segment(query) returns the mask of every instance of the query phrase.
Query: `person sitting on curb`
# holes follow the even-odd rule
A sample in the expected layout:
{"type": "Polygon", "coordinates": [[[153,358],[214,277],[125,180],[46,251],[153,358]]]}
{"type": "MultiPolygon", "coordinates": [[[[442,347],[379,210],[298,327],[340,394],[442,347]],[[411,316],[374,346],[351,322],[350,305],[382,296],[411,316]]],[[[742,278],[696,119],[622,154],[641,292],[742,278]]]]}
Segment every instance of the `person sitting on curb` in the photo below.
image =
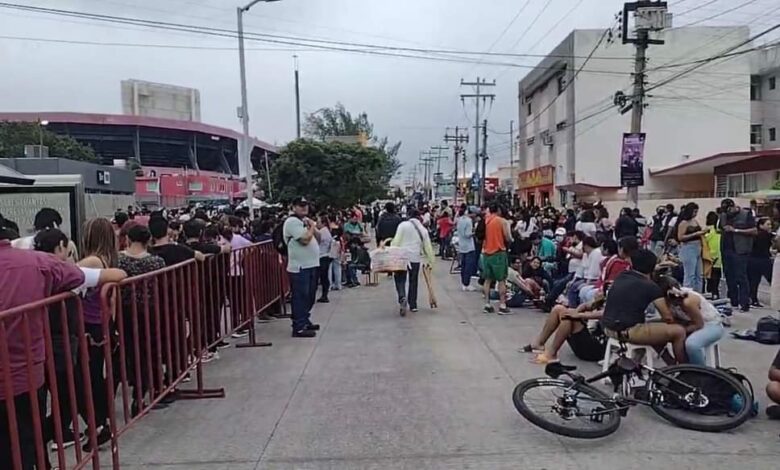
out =
{"type": "Polygon", "coordinates": [[[521,349],[521,352],[532,353],[538,353],[532,362],[539,364],[545,364],[558,361],[558,353],[565,342],[569,344],[576,357],[583,361],[594,362],[601,360],[604,356],[607,340],[599,325],[592,333],[587,326],[588,320],[600,320],[603,314],[604,298],[600,292],[592,302],[581,305],[575,309],[568,308],[562,305],[556,305],[548,316],[538,337],[530,344],[521,349]],[[547,345],[549,338],[554,335],[552,344],[547,345]]]}
{"type": "Polygon", "coordinates": [[[768,397],[774,404],[767,406],[766,413],[769,418],[775,420],[780,420],[780,352],[779,350],[769,370],[769,383],[766,388],[766,392],[768,397]]]}

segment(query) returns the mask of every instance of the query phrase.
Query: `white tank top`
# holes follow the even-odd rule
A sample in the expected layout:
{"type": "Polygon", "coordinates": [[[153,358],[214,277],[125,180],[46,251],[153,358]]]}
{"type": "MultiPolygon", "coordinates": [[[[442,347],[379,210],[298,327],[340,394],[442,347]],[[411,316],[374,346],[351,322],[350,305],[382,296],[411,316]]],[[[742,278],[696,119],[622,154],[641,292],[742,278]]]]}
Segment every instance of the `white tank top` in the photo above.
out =
{"type": "MultiPolygon", "coordinates": [[[[687,293],[688,296],[694,296],[699,298],[700,304],[700,308],[704,323],[721,323],[721,317],[719,312],[715,306],[706,299],[699,293],[690,288],[682,288],[681,290],[687,293]]],[[[679,314],[686,320],[690,321],[687,315],[679,309],[675,309],[677,314],[679,314]]]]}

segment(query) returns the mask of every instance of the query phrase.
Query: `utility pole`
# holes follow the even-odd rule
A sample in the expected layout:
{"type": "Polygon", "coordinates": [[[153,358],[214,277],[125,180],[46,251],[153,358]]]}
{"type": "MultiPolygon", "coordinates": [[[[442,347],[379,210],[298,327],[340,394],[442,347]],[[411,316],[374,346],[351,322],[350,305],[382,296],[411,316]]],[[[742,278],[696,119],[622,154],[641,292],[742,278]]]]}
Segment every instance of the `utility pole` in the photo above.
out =
{"type": "Polygon", "coordinates": [[[294,67],[295,89],[296,111],[296,131],[297,139],[301,139],[301,123],[300,100],[299,75],[299,71],[298,56],[294,54],[294,67]]]}
{"type": "MultiPolygon", "coordinates": [[[[486,104],[487,99],[490,99],[492,104],[495,98],[496,94],[482,94],[482,87],[496,87],[496,81],[488,82],[486,79],[477,77],[476,82],[466,82],[461,78],[461,86],[474,86],[476,93],[472,94],[462,94],[460,95],[462,103],[465,105],[465,98],[474,98],[476,107],[475,132],[478,136],[480,124],[480,99],[483,105],[486,104]]],[[[480,157],[479,140],[478,137],[475,141],[475,173],[479,175],[479,161],[480,157]]]]}
{"type": "Polygon", "coordinates": [[[431,151],[420,151],[420,166],[423,166],[424,170],[424,184],[426,200],[431,200],[431,187],[430,182],[434,159],[432,157],[435,153],[431,151]]]}
{"type": "Polygon", "coordinates": [[[437,164],[436,173],[433,174],[433,178],[434,188],[436,188],[435,195],[434,199],[439,199],[440,196],[438,192],[438,188],[439,184],[442,179],[441,166],[441,160],[448,160],[448,156],[442,154],[442,150],[449,150],[449,147],[433,146],[429,149],[432,151],[438,151],[438,155],[431,157],[435,160],[437,164]]]}
{"type": "Polygon", "coordinates": [[[487,153],[487,140],[488,136],[487,129],[487,120],[484,120],[482,128],[483,132],[483,148],[481,157],[482,161],[482,166],[480,182],[479,201],[480,206],[484,202],[485,198],[485,189],[486,167],[486,163],[488,158],[487,153]]]}
{"type": "Polygon", "coordinates": [[[514,135],[514,122],[512,119],[510,122],[510,129],[509,133],[510,139],[510,181],[511,185],[509,195],[510,193],[510,200],[514,205],[514,187],[515,183],[514,168],[514,152],[515,148],[514,135]]]}
{"type": "Polygon", "coordinates": [[[452,203],[455,205],[457,201],[458,191],[458,182],[459,178],[458,165],[458,159],[462,150],[461,143],[469,143],[469,137],[466,129],[461,129],[456,126],[454,135],[449,134],[449,128],[446,129],[444,139],[445,143],[454,142],[454,190],[452,203]],[[461,130],[465,131],[465,135],[461,135],[461,130]]]}
{"type": "MultiPolygon", "coordinates": [[[[647,77],[646,71],[647,59],[647,50],[650,45],[663,45],[665,41],[650,38],[650,32],[656,32],[671,27],[671,16],[668,12],[667,2],[646,0],[641,1],[625,3],[622,16],[622,43],[627,44],[634,44],[636,49],[635,56],[635,70],[632,96],[627,97],[621,92],[615,93],[615,104],[621,107],[621,114],[632,111],[630,133],[635,134],[642,133],[642,122],[645,105],[647,77]],[[628,21],[630,12],[634,12],[634,29],[637,37],[629,37],[628,30],[628,21]]],[[[627,199],[634,207],[638,207],[638,185],[633,184],[627,187],[627,199]]],[[[644,173],[644,162],[642,162],[642,170],[644,173]]]]}

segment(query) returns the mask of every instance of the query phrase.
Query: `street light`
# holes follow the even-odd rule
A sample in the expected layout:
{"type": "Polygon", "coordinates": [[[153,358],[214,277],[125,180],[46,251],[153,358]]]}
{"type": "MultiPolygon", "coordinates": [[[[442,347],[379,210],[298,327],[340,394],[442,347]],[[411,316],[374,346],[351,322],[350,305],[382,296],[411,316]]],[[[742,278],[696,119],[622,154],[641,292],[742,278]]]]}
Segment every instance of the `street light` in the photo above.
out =
{"type": "MultiPolygon", "coordinates": [[[[246,174],[247,208],[248,206],[250,220],[254,218],[253,207],[253,185],[252,178],[251,149],[249,149],[249,121],[245,58],[243,22],[243,14],[247,12],[256,4],[261,2],[266,3],[274,2],[280,0],[255,0],[243,7],[237,7],[237,24],[239,47],[240,77],[242,98],[241,109],[241,114],[243,130],[242,141],[240,146],[240,153],[243,158],[246,174]]],[[[239,163],[242,163],[242,158],[239,158],[239,163]]]]}
{"type": "Polygon", "coordinates": [[[39,120],[39,149],[40,155],[42,155],[43,139],[43,127],[47,126],[50,122],[46,120],[39,120]]]}

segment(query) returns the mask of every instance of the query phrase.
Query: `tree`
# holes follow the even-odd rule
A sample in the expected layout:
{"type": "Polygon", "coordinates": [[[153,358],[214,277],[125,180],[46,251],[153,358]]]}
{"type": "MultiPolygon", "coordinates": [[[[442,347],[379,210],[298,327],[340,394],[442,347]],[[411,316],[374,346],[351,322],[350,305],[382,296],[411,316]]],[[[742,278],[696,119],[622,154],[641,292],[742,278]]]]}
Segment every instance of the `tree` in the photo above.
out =
{"type": "Polygon", "coordinates": [[[42,142],[44,146],[48,146],[50,156],[83,161],[96,162],[97,158],[94,151],[90,146],[82,144],[69,136],[59,136],[36,123],[22,122],[0,122],[0,158],[24,158],[24,145],[36,145],[42,142]]]}
{"type": "Polygon", "coordinates": [[[387,196],[390,179],[395,175],[400,165],[396,159],[381,148],[336,142],[326,143],[308,139],[302,139],[291,142],[283,149],[271,170],[273,185],[277,190],[278,200],[288,200],[301,195],[313,200],[318,206],[348,207],[358,202],[369,203],[387,196]]]}
{"type": "Polygon", "coordinates": [[[312,139],[323,140],[327,137],[340,136],[357,136],[362,134],[371,145],[377,147],[392,157],[396,157],[401,146],[401,141],[389,146],[387,137],[378,138],[374,133],[374,125],[369,121],[367,113],[363,112],[354,117],[340,102],[333,108],[324,108],[314,113],[305,116],[304,129],[304,135],[312,139]]]}

